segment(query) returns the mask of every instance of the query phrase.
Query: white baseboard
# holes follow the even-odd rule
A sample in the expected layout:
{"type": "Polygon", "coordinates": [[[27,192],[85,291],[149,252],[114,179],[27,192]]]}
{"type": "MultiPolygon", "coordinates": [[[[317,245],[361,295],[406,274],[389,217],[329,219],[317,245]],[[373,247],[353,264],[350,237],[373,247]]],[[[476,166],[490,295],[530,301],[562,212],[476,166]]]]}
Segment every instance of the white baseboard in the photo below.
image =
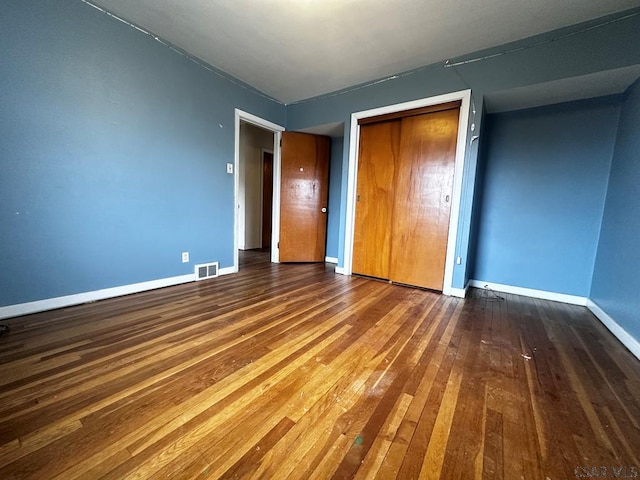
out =
{"type": "Polygon", "coordinates": [[[231,274],[236,273],[238,272],[238,268],[235,266],[230,266],[232,267],[227,267],[219,268],[218,271],[218,276],[222,276],[231,274]]]}
{"type": "Polygon", "coordinates": [[[588,299],[584,297],[527,288],[507,285],[476,280],[470,280],[469,286],[482,289],[486,287],[497,292],[507,293],[542,299],[577,305],[586,306],[588,299]]]}
{"type": "Polygon", "coordinates": [[[338,263],[338,258],[336,257],[332,257],[326,256],[325,258],[325,262],[327,263],[331,263],[336,264],[338,263]]]}
{"type": "MultiPolygon", "coordinates": [[[[81,293],[19,304],[0,307],[0,319],[13,317],[71,306],[94,301],[126,295],[195,281],[195,274],[182,275],[122,286],[81,293]]],[[[222,276],[232,274],[238,272],[237,267],[233,266],[218,269],[218,276],[222,276]]]]}
{"type": "Polygon", "coordinates": [[[508,293],[578,305],[587,307],[603,324],[634,356],[640,360],[640,342],[633,337],[599,306],[590,299],[583,297],[525,288],[479,281],[477,280],[470,280],[469,286],[480,288],[487,286],[492,290],[499,292],[508,293]]]}
{"type": "Polygon", "coordinates": [[[71,306],[94,301],[136,293],[195,281],[195,274],[183,275],[139,283],[93,291],[25,303],[0,307],[0,319],[14,317],[49,310],[71,306]]]}
{"type": "Polygon", "coordinates": [[[460,289],[461,288],[455,288],[451,287],[449,290],[449,295],[452,296],[460,298],[465,298],[466,296],[469,285],[469,283],[467,283],[467,284],[464,288],[460,289]]]}
{"type": "Polygon", "coordinates": [[[335,273],[343,275],[346,275],[346,269],[343,267],[336,266],[335,269],[335,273]]]}
{"type": "Polygon", "coordinates": [[[633,337],[599,306],[596,303],[589,299],[586,305],[589,309],[622,344],[624,344],[633,355],[640,360],[640,342],[633,337]]]}

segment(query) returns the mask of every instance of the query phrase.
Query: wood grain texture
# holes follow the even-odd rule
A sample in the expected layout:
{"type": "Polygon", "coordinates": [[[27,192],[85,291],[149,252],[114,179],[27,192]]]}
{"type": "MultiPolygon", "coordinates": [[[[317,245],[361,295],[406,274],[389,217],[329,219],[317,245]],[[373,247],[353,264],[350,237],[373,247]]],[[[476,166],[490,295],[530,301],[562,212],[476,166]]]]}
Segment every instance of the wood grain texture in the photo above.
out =
{"type": "Polygon", "coordinates": [[[12,331],[0,338],[0,478],[5,479],[190,479],[240,478],[355,479],[568,479],[594,468],[638,469],[640,465],[640,363],[583,307],[475,290],[464,300],[361,278],[336,275],[324,264],[269,264],[268,253],[241,252],[241,271],[237,274],[8,320],[12,331]]]}
{"type": "Polygon", "coordinates": [[[390,279],[395,282],[442,291],[443,286],[445,263],[454,175],[459,109],[453,109],[403,119],[400,147],[399,164],[397,168],[395,195],[391,227],[391,246],[390,279]]]}
{"type": "Polygon", "coordinates": [[[396,168],[400,145],[401,120],[396,120],[362,126],[360,130],[357,182],[357,191],[354,234],[352,269],[354,273],[385,279],[389,279],[389,270],[391,250],[391,228],[394,197],[396,168]]]}
{"type": "Polygon", "coordinates": [[[400,119],[412,116],[420,115],[446,110],[459,108],[461,105],[461,101],[455,101],[449,102],[406,110],[370,117],[362,118],[358,120],[358,125],[365,125],[373,123],[377,123],[391,120],[400,119]]]}
{"type": "Polygon", "coordinates": [[[329,137],[293,132],[282,132],[281,167],[280,232],[279,258],[281,262],[324,262],[325,252],[327,220],[330,143],[329,137]]]}

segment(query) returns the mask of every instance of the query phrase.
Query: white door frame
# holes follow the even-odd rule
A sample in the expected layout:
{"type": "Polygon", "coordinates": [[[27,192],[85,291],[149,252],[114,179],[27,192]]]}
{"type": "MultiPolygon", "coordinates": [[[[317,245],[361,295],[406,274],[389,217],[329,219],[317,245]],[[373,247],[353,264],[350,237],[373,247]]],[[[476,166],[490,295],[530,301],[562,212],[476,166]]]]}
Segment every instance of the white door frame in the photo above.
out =
{"type": "Polygon", "coordinates": [[[361,119],[460,100],[461,102],[454,170],[454,182],[445,265],[445,270],[443,286],[443,294],[452,296],[453,288],[452,283],[458,232],[458,224],[462,194],[462,184],[466,151],[468,140],[468,127],[471,93],[470,89],[455,92],[353,113],[351,119],[348,171],[344,260],[344,269],[336,269],[336,272],[351,275],[352,269],[357,181],[357,169],[359,146],[360,127],[358,121],[361,119]]]}
{"type": "Polygon", "coordinates": [[[271,261],[277,263],[279,262],[279,251],[278,247],[280,218],[280,167],[281,163],[280,144],[282,133],[286,128],[236,108],[235,113],[234,172],[234,260],[233,271],[238,273],[239,267],[239,217],[239,187],[240,137],[240,123],[243,121],[273,132],[274,134],[273,157],[273,183],[272,234],[271,261]]]}

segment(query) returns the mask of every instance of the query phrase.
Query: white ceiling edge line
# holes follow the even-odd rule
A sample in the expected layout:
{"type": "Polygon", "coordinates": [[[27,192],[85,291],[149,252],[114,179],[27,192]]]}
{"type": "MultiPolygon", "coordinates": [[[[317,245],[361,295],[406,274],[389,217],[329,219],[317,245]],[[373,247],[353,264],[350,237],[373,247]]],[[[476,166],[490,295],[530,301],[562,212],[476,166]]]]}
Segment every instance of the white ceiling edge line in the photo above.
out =
{"type": "Polygon", "coordinates": [[[234,200],[233,204],[234,212],[234,263],[233,268],[235,273],[239,271],[239,178],[240,150],[240,126],[242,121],[264,129],[270,130],[274,134],[273,157],[273,181],[272,226],[272,239],[271,260],[274,264],[279,262],[279,251],[278,247],[280,219],[280,192],[281,152],[280,141],[284,127],[255,115],[237,108],[235,108],[234,119],[234,200]]]}
{"type": "Polygon", "coordinates": [[[403,77],[415,74],[424,70],[440,66],[440,63],[423,66],[415,69],[414,69],[382,78],[368,82],[351,85],[337,90],[306,98],[290,102],[285,104],[285,106],[302,104],[334,97],[349,93],[373,86],[403,77]]]}
{"type": "MultiPolygon", "coordinates": [[[[444,62],[444,67],[447,68],[459,66],[486,60],[505,55],[518,52],[545,45],[567,38],[579,35],[583,33],[597,29],[632,18],[640,14],[640,12],[635,12],[592,25],[545,40],[528,45],[506,50],[492,54],[473,58],[452,63],[449,59],[444,62]]],[[[541,33],[540,35],[545,35],[545,33],[541,33]]]]}
{"type": "Polygon", "coordinates": [[[246,83],[223,71],[213,66],[157,35],[133,23],[128,21],[121,17],[87,0],[79,0],[83,3],[124,24],[152,38],[157,42],[202,68],[231,83],[246,90],[264,98],[285,106],[285,103],[277,99],[262,92],[255,87],[246,83]]]}
{"type": "MultiPolygon", "coordinates": [[[[393,80],[416,74],[429,69],[441,67],[448,68],[452,68],[467,87],[471,88],[455,67],[461,66],[531,49],[571,37],[632,18],[640,14],[640,12],[635,12],[574,31],[570,32],[542,41],[519,47],[497,52],[493,54],[452,62],[452,59],[448,59],[427,65],[422,66],[406,71],[397,73],[389,76],[350,86],[334,91],[307,98],[285,103],[285,106],[302,104],[334,97],[346,94],[393,80]]],[[[544,32],[537,35],[543,35],[550,32],[544,32]]],[[[515,42],[523,41],[527,39],[515,40],[515,42]]],[[[461,55],[456,58],[464,57],[466,55],[461,55]]]]}
{"type": "Polygon", "coordinates": [[[443,294],[451,296],[453,289],[453,273],[455,266],[455,261],[462,194],[463,174],[469,133],[468,129],[471,99],[471,89],[459,91],[363,111],[352,113],[351,118],[348,164],[344,251],[342,273],[346,275],[352,275],[353,248],[355,225],[355,216],[357,177],[357,167],[360,127],[358,121],[361,119],[455,101],[461,101],[455,159],[454,176],[454,186],[445,261],[445,271],[443,285],[443,294]]]}

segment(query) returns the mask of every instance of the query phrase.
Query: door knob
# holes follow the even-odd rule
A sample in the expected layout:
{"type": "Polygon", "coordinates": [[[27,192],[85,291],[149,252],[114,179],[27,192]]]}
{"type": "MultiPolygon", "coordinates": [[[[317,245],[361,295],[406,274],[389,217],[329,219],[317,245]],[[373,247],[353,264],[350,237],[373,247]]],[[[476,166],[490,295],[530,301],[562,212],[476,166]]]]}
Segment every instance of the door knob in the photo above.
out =
{"type": "Polygon", "coordinates": [[[322,213],[326,213],[327,211],[327,210],[324,206],[321,210],[322,213]]]}

